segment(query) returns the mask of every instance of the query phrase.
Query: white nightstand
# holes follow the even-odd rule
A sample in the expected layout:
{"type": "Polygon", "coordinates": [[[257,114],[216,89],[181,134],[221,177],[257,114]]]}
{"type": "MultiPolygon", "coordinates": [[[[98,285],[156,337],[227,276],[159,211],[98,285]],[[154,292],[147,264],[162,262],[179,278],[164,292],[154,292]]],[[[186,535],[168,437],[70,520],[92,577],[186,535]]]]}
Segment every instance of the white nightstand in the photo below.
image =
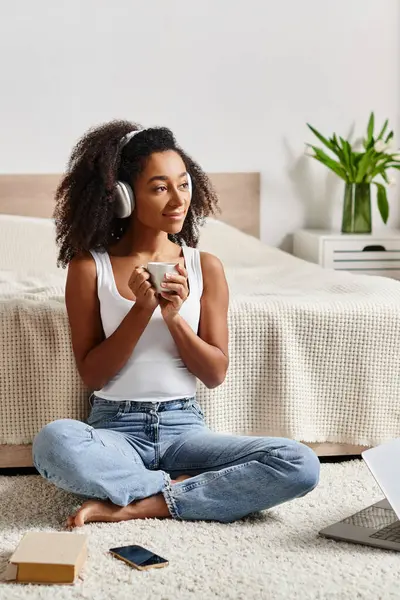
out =
{"type": "Polygon", "coordinates": [[[304,230],[295,231],[293,242],[293,254],[305,260],[319,264],[323,267],[348,271],[359,274],[377,275],[400,279],[400,230],[388,230],[371,234],[343,234],[326,230],[304,230]]]}

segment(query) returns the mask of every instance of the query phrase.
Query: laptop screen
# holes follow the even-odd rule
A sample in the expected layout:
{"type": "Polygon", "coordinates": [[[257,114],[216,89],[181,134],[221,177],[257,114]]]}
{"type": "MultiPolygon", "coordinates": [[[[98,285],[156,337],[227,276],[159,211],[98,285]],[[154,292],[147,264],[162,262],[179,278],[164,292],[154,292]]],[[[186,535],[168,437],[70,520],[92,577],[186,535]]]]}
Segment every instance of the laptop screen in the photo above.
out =
{"type": "Polygon", "coordinates": [[[364,451],[361,454],[363,458],[382,491],[400,520],[400,437],[364,451]]]}

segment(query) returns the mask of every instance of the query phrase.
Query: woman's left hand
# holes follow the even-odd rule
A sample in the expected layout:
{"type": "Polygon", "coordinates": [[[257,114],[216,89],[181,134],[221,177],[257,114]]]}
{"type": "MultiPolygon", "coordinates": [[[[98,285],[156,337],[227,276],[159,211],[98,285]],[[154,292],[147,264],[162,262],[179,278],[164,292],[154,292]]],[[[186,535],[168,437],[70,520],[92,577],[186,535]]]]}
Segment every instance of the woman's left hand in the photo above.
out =
{"type": "Polygon", "coordinates": [[[163,281],[162,286],[166,290],[160,294],[159,301],[161,312],[163,317],[166,321],[171,318],[177,315],[183,303],[187,298],[189,294],[188,283],[187,279],[188,275],[186,269],[178,264],[174,265],[178,272],[167,273],[163,281]]]}

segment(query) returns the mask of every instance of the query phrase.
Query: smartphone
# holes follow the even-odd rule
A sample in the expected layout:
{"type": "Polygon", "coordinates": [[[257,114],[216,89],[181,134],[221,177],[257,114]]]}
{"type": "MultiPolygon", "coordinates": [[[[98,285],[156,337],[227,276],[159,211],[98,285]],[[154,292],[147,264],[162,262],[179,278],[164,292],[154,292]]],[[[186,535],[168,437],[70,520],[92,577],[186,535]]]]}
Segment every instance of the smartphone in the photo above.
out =
{"type": "Polygon", "coordinates": [[[138,545],[129,545],[127,546],[111,548],[109,551],[114,557],[119,559],[140,570],[145,570],[151,568],[159,568],[167,566],[169,564],[167,560],[149,550],[146,549],[138,545]]]}

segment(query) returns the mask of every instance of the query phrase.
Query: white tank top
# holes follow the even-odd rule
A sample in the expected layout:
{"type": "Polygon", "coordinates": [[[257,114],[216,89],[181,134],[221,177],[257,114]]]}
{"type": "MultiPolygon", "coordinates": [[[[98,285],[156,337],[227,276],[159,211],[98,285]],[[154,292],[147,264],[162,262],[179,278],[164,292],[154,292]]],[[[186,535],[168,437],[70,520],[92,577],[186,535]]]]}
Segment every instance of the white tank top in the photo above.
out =
{"type": "MultiPolygon", "coordinates": [[[[163,401],[195,396],[197,379],[187,368],[180,357],[178,349],[161,314],[160,306],[157,306],[126,364],[102,389],[93,391],[97,395],[107,400],[124,401],[163,401]]],[[[100,306],[100,311],[104,332],[107,339],[116,329],[135,303],[120,295],[117,289],[110,259],[108,252],[90,250],[96,264],[97,276],[97,289],[100,306]]],[[[199,249],[182,246],[190,293],[180,309],[179,313],[197,335],[200,316],[200,301],[203,289],[203,282],[199,249]]]]}

